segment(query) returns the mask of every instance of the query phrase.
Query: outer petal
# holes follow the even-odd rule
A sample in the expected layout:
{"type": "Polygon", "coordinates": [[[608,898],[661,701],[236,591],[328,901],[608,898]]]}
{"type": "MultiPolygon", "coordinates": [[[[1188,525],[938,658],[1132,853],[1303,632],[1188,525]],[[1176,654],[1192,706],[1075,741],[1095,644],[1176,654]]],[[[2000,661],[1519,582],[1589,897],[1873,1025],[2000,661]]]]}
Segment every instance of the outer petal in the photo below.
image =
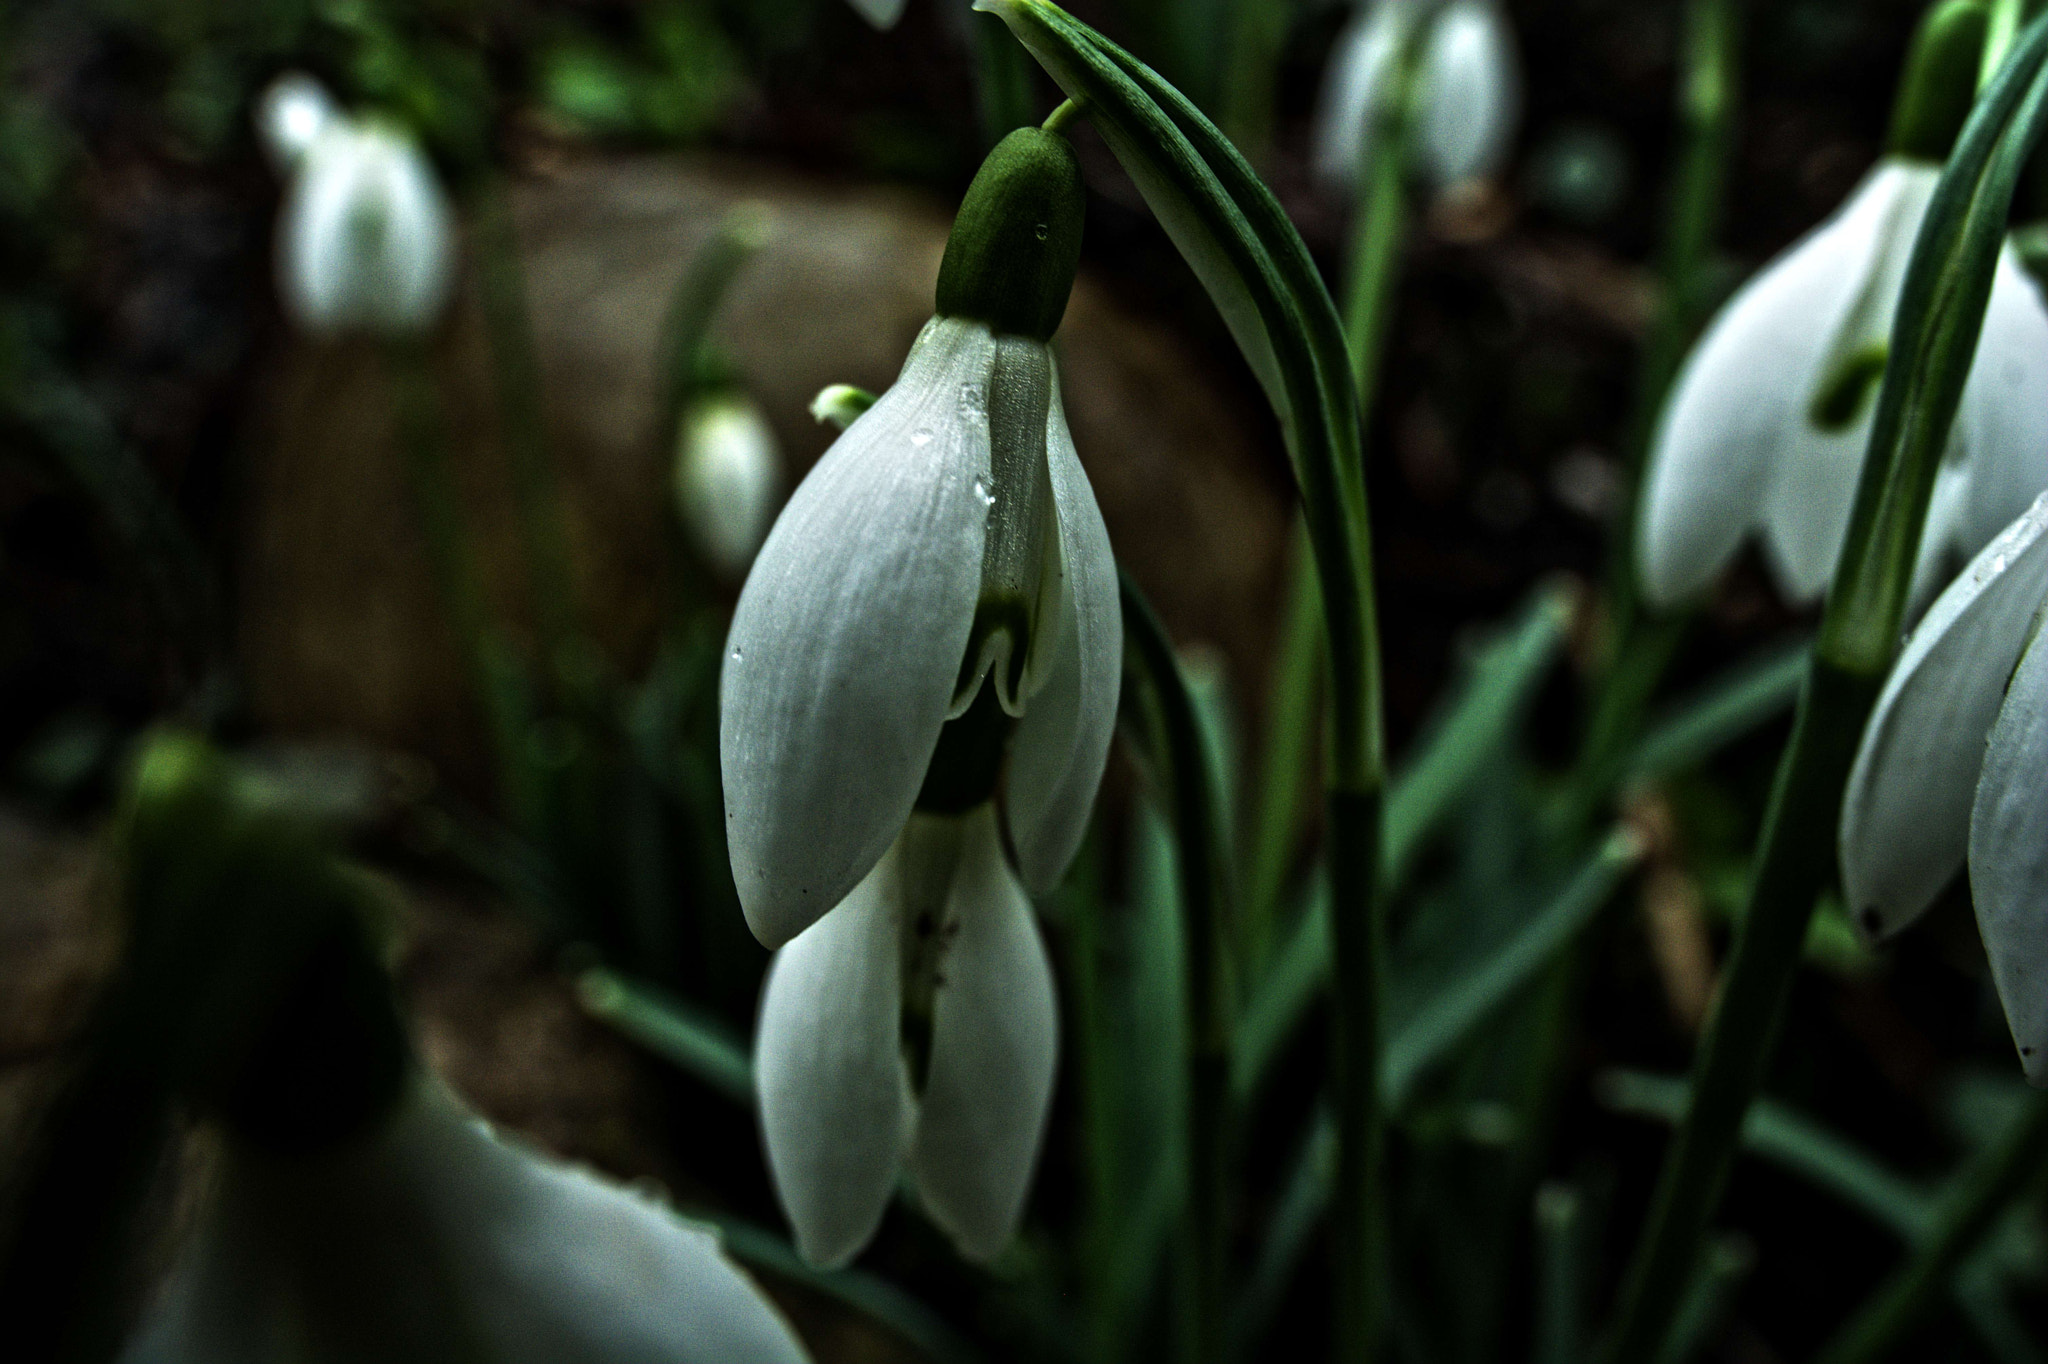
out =
{"type": "Polygon", "coordinates": [[[1968,558],[2023,512],[2048,484],[2048,309],[2044,309],[2040,293],[2008,244],[2001,253],[1976,356],[1962,399],[1957,436],[1968,473],[1970,492],[1968,514],[1952,547],[1959,560],[1968,558]]]}
{"type": "Polygon", "coordinates": [[[721,756],[732,870],[749,925],[764,945],[779,947],[844,898],[875,864],[902,828],[913,806],[948,709],[978,599],[987,503],[975,490],[991,469],[987,423],[962,412],[971,389],[983,405],[995,342],[983,324],[936,318],[916,343],[896,384],[836,441],[791,497],[755,560],[733,617],[721,685],[721,756]]]}
{"type": "MultiPolygon", "coordinates": [[[[1706,588],[1776,499],[1790,509],[1810,490],[1821,500],[1842,483],[1842,462],[1860,458],[1860,439],[1853,430],[1831,437],[1810,428],[1806,414],[1834,338],[1845,329],[1901,190],[1900,177],[1912,173],[1889,165],[1875,172],[1839,212],[1768,266],[1724,307],[1682,368],[1653,442],[1637,535],[1638,566],[1646,595],[1654,604],[1672,606],[1706,588]],[[1799,465],[1781,485],[1779,469],[1791,461],[1799,465]]],[[[1839,546],[1839,528],[1824,552],[1798,555],[1799,596],[1818,590],[1810,562],[1825,558],[1821,584],[1839,546]]]]}
{"type": "Polygon", "coordinates": [[[1520,107],[1520,81],[1512,34],[1503,13],[1489,0],[1462,0],[1446,6],[1435,21],[1422,78],[1427,90],[1418,126],[1420,159],[1433,180],[1441,186],[1498,173],[1511,149],[1520,107]]]}
{"type": "Polygon", "coordinates": [[[1025,884],[1036,895],[1049,891],[1060,879],[1084,836],[1113,735],[1121,679],[1122,623],[1115,564],[1107,532],[1065,420],[1055,373],[1047,446],[1059,537],[1062,610],[1056,649],[1045,685],[1030,701],[1014,735],[1005,790],[1005,821],[1025,884]]]}
{"type": "Polygon", "coordinates": [[[273,1364],[277,1360],[420,1362],[473,1359],[499,1364],[639,1364],[639,1360],[801,1362],[807,1355],[777,1311],[723,1255],[713,1234],[685,1222],[648,1197],[498,1139],[436,1087],[426,1083],[381,1133],[341,1151],[301,1160],[232,1153],[213,1216],[159,1308],[124,1355],[129,1364],[273,1364]]]}
{"type": "Polygon", "coordinates": [[[1896,932],[1923,912],[1964,859],[1968,844],[1968,814],[1988,734],[2034,615],[2048,587],[2048,495],[1984,549],[1931,606],[1891,671],[1866,728],[1844,795],[1839,841],[1843,887],[1854,921],[1868,940],[1896,932]]]}
{"type": "Polygon", "coordinates": [[[1047,1121],[1057,1053],[1057,1009],[1051,971],[1027,898],[1004,860],[991,809],[972,814],[948,910],[954,937],[944,955],[935,999],[930,1064],[909,1165],[930,1214],[970,1260],[989,1261],[1007,1245],[1016,1230],[1047,1121]]]}
{"type": "Polygon", "coordinates": [[[1938,168],[1914,163],[1882,163],[1865,181],[1840,216],[1829,248],[1857,259],[1856,289],[1846,318],[1820,340],[1823,346],[1813,378],[1800,392],[1801,416],[1787,432],[1788,443],[1774,464],[1764,511],[1765,550],[1784,596],[1796,602],[1816,601],[1829,584],[1845,535],[1874,417],[1876,391],[1873,385],[1856,418],[1837,431],[1821,431],[1805,414],[1838,363],[1867,346],[1887,344],[1915,237],[1938,178],[1938,168]]]}
{"type": "Polygon", "coordinates": [[[755,1047],[756,1080],[765,1144],[777,1194],[794,1228],[797,1248],[811,1263],[834,1268],[852,1258],[871,1238],[889,1201],[913,1116],[900,1044],[901,960],[897,853],[892,851],[842,904],[784,947],[774,958],[764,991],[755,1047]]]}
{"type": "Polygon", "coordinates": [[[2048,647],[2030,646],[2017,670],[1986,747],[1969,829],[1970,882],[1981,937],[2028,1081],[2038,1087],[2048,1087],[2048,647]]]}

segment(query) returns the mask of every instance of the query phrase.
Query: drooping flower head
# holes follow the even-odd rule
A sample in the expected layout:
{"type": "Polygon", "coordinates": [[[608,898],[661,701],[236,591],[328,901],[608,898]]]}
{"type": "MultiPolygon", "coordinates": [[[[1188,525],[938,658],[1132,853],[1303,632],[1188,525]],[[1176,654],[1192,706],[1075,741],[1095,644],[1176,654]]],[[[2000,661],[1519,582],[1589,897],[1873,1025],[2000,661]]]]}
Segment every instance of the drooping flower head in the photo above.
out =
{"type": "Polygon", "coordinates": [[[848,0],[853,8],[874,28],[885,31],[893,28],[900,19],[908,0],[848,0]]]}
{"type": "Polygon", "coordinates": [[[1430,23],[1419,58],[1411,161],[1429,183],[1439,188],[1497,175],[1511,151],[1520,114],[1520,78],[1512,30],[1494,0],[1452,0],[1434,7],[1425,0],[1364,0],[1334,46],[1316,116],[1313,156],[1315,173],[1325,184],[1348,190],[1357,185],[1370,147],[1368,135],[1395,74],[1395,63],[1418,22],[1430,23]]]}
{"type": "Polygon", "coordinates": [[[310,77],[292,74],[275,83],[259,107],[258,124],[289,182],[277,232],[277,271],[281,299],[296,322],[314,334],[363,333],[400,336],[425,330],[439,318],[452,286],[453,242],[450,210],[435,175],[416,143],[399,128],[379,119],[353,119],[338,113],[310,77]]]}
{"type": "MultiPolygon", "coordinates": [[[[1960,3],[1936,8],[1922,29],[1902,89],[1889,150],[1840,209],[1745,285],[1718,314],[1688,358],[1667,401],[1650,452],[1635,534],[1643,595],[1655,606],[1673,606],[1707,589],[1749,535],[1757,535],[1782,594],[1798,604],[1818,599],[1832,573],[1848,525],[1906,267],[1950,143],[1968,109],[1983,32],[1982,6],[1960,3]]],[[[2009,244],[2001,251],[1986,317],[1923,536],[1915,593],[1922,599],[2048,486],[2048,312],[2009,244]]]]}
{"type": "Polygon", "coordinates": [[[936,314],[915,342],[896,383],[847,428],[791,497],[756,559],[735,611],[721,683],[721,754],[733,874],[750,927],[777,955],[764,996],[756,1055],[770,1167],[804,1255],[822,1264],[845,1261],[873,1234],[906,1154],[927,1208],[970,1256],[991,1256],[1012,1234],[1043,1128],[1056,1044],[1051,978],[1025,893],[1055,884],[1078,846],[1106,758],[1120,682],[1121,622],[1108,538],[1065,422],[1050,338],[1063,313],[1078,259],[1083,194],[1073,149],[1057,134],[1026,128],[999,143],[967,194],[939,272],[936,314]]]}
{"type": "Polygon", "coordinates": [[[2048,650],[2038,642],[2048,599],[2048,493],[1986,546],[1930,607],[1897,659],[1866,726],[1843,798],[1838,848],[1844,894],[1857,928],[1872,941],[1899,931],[1924,913],[1965,860],[1981,936],[2023,1065],[2031,1083],[2048,1087],[2048,650]]]}

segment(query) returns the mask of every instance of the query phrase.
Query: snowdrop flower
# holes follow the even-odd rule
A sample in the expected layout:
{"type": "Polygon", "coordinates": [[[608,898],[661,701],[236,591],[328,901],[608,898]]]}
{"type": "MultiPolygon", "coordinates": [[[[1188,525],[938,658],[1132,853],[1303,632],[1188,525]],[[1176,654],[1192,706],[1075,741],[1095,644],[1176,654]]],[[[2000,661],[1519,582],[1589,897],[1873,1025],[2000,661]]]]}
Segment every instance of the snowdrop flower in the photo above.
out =
{"type": "Polygon", "coordinates": [[[701,399],[692,405],[682,420],[674,469],[674,490],[678,511],[700,551],[715,570],[729,579],[745,573],[767,530],[782,476],[782,461],[775,439],[758,407],[742,394],[727,392],[701,399]]]}
{"type": "Polygon", "coordinates": [[[348,119],[336,113],[315,84],[305,77],[288,77],[270,90],[259,111],[259,123],[276,159],[289,170],[290,181],[278,229],[278,281],[283,303],[296,322],[314,334],[353,332],[398,335],[423,331],[438,319],[452,285],[453,248],[450,210],[430,166],[410,137],[380,121],[348,119]]]}
{"type": "Polygon", "coordinates": [[[2048,593],[2048,493],[1984,548],[1936,600],[1906,643],[1869,720],[1845,792],[1838,839],[1844,892],[1858,927],[1869,940],[1896,932],[1920,916],[1966,859],[1980,932],[2029,1081],[2048,1087],[2048,648],[2036,647],[2048,593]]]}
{"type": "Polygon", "coordinates": [[[122,1364],[273,1364],[281,1360],[328,1361],[377,1360],[385,1364],[641,1364],[645,1360],[800,1364],[808,1356],[774,1306],[723,1254],[714,1233],[685,1222],[650,1198],[499,1138],[435,1083],[415,1078],[404,1100],[370,1132],[312,1153],[285,1155],[231,1142],[210,1208],[164,1294],[122,1356],[122,1364]]]}
{"type": "MultiPolygon", "coordinates": [[[[1644,596],[1655,606],[1672,606],[1706,589],[1749,535],[1756,534],[1783,595],[1799,604],[1817,600],[1831,578],[1852,508],[1905,271],[1944,158],[1973,92],[1983,15],[1974,7],[1937,7],[1936,18],[1965,20],[1944,30],[1929,20],[1910,61],[1889,151],[1835,214],[1771,263],[1724,306],[1682,367],[1655,434],[1639,507],[1637,558],[1644,596]]],[[[1923,535],[1915,597],[1920,600],[2026,507],[2048,481],[2048,313],[2009,242],[2001,252],[1985,321],[1923,535]]]]}
{"type": "Polygon", "coordinates": [[[900,19],[908,0],[849,0],[852,6],[870,25],[879,30],[886,31],[893,28],[900,19]]]}
{"type": "MultiPolygon", "coordinates": [[[[1509,155],[1519,118],[1520,81],[1512,30],[1494,0],[1449,0],[1436,9],[1420,60],[1411,160],[1424,177],[1438,188],[1497,174],[1509,155]]],[[[1415,22],[1430,15],[1427,0],[1366,0],[1336,42],[1318,109],[1313,144],[1313,165],[1319,179],[1333,187],[1351,191],[1359,181],[1368,135],[1401,49],[1415,22]]]]}
{"type": "Polygon", "coordinates": [[[1121,665],[1121,622],[1108,537],[1066,425],[1049,338],[1062,316],[1078,258],[1082,196],[1075,154],[1059,135],[1027,128],[999,143],[968,192],[939,273],[937,313],[915,342],[896,383],[845,430],[791,497],[756,559],[735,611],[721,683],[721,755],[732,869],[750,927],[778,955],[764,996],[755,1058],[770,1166],[802,1252],[816,1263],[843,1263],[872,1235],[905,1158],[932,1214],[970,1257],[992,1256],[1012,1235],[1042,1133],[1056,1043],[1051,978],[1025,893],[1048,890],[1064,872],[1084,831],[1114,724],[1121,665]]]}

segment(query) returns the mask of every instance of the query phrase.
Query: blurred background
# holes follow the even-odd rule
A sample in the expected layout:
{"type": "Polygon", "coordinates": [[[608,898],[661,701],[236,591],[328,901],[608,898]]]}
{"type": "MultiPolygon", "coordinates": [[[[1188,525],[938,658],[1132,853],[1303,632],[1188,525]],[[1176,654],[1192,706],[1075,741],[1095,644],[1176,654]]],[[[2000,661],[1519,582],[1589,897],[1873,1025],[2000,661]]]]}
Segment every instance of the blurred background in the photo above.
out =
{"type": "MultiPolygon", "coordinates": [[[[96,885],[95,844],[133,737],[164,719],[198,724],[326,805],[408,905],[396,968],[423,1054],[480,1112],[558,1152],[779,1235],[751,1109],[669,1054],[700,1037],[744,1042],[765,957],[740,922],[717,833],[716,664],[736,580],[680,543],[674,501],[674,328],[691,280],[709,280],[715,385],[759,405],[793,486],[833,436],[807,409],[827,383],[884,389],[925,317],[952,207],[995,137],[1056,103],[1054,88],[965,0],[913,0],[895,31],[875,33],[841,0],[13,0],[0,10],[0,1144],[37,1110],[119,941],[96,885]],[[279,311],[273,239],[283,187],[251,123],[255,97],[286,70],[312,72],[350,109],[384,109],[417,132],[462,217],[461,282],[422,364],[499,668],[483,687],[437,586],[405,448],[416,387],[374,342],[308,340],[279,311]],[[674,1006],[651,1023],[605,991],[625,980],[674,1006]],[[509,737],[490,687],[524,718],[509,737]]],[[[1594,619],[1671,168],[1681,6],[1671,0],[1512,0],[1526,108],[1510,170],[1486,190],[1437,202],[1412,230],[1368,452],[1394,752],[1403,753],[1484,638],[1542,587],[1575,604],[1566,645],[1531,697],[1513,780],[1538,781],[1577,751],[1594,619]]],[[[1117,551],[1243,736],[1260,733],[1290,560],[1291,480],[1275,427],[1216,313],[1086,122],[1074,126],[1091,196],[1081,278],[1058,340],[1070,419],[1117,551]]],[[[1566,1084],[1541,1164],[1593,1191],[1613,1241],[1592,1258],[1610,1276],[1639,1221],[1665,1130],[1615,1070],[1682,1071],[1726,938],[1783,728],[1781,721],[1631,800],[1654,851],[1585,956],[1566,1084]]],[[[2010,1111],[2019,1083],[1964,900],[1879,960],[1824,924],[1772,1082],[1910,1184],[1952,1164],[2010,1111]]],[[[962,1267],[918,1220],[893,1211],[856,1285],[754,1258],[822,1361],[865,1359],[1110,1357],[1157,1329],[1159,1288],[1147,1269],[1113,1309],[1083,1245],[1103,1211],[1082,1170],[1084,1061],[1069,1052],[1023,1245],[991,1275],[962,1267]],[[886,1290],[922,1299],[934,1333],[915,1342],[858,1296],[886,1290]]],[[[1787,0],[1747,14],[1737,140],[1715,258],[1725,289],[1832,210],[1877,157],[1916,5],[1909,0],[1787,0]]],[[[1262,172],[1335,282],[1344,258],[1349,206],[1308,175],[1313,104],[1345,6],[1271,0],[1254,54],[1226,41],[1222,0],[1076,0],[1072,10],[1156,66],[1221,121],[1262,172]]],[[[1706,1357],[1763,1362],[1807,1353],[1894,1260],[1899,1242],[1825,1183],[1768,1159],[1743,1165],[1724,1216],[1747,1274],[1706,1357]]],[[[1688,633],[1667,685],[1674,694],[1803,630],[1747,559],[1688,633]]],[[[1246,1145],[1246,1236],[1278,1208],[1319,1063],[1313,1026],[1282,1060],[1246,1145]]],[[[1132,771],[1117,758],[1079,881],[1116,904],[1143,898],[1145,840],[1132,771]]],[[[1323,1329],[1313,1266],[1274,1289],[1268,1347],[1311,1348],[1323,1329]]],[[[2039,1325],[2044,1257],[2029,1219],[1999,1245],[2013,1310],[2039,1325]]],[[[1482,1359],[1527,1308],[1506,1303],[1436,1357],[1482,1359]]],[[[1981,1335],[1950,1333],[1928,1358],[1990,1358],[1981,1335]]],[[[1069,1007],[1071,952],[1054,905],[1048,926],[1069,1007]]],[[[1456,1140],[1486,1148],[1483,1113],[1466,1104],[1456,1140]]],[[[1437,1279],[1446,1311],[1463,1300],[1450,1267],[1437,1279]]]]}

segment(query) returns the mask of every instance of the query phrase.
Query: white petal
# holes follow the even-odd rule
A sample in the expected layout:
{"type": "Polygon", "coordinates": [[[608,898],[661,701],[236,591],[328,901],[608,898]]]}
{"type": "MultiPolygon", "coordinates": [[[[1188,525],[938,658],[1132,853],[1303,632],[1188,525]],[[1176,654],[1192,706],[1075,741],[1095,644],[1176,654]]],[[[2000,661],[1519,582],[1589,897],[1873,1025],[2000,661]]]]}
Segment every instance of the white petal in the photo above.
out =
{"type": "Polygon", "coordinates": [[[698,404],[684,419],[675,471],[677,507],[703,555],[719,573],[735,579],[745,572],[767,531],[781,481],[781,459],[775,439],[758,407],[742,396],[728,394],[698,404]]]}
{"type": "Polygon", "coordinates": [[[449,209],[430,167],[412,142],[384,127],[337,124],[321,135],[305,153],[286,202],[280,227],[279,282],[284,302],[302,326],[317,333],[359,330],[393,334],[422,330],[439,318],[452,282],[452,238],[449,209]]]}
{"type": "Polygon", "coordinates": [[[1316,113],[1312,143],[1312,167],[1317,178],[1328,186],[1349,191],[1359,182],[1365,134],[1412,8],[1398,0],[1377,0],[1361,6],[1333,44],[1316,113]]]}
{"type": "Polygon", "coordinates": [[[1034,894],[1045,894],[1060,880],[1084,836],[1113,735],[1121,682],[1122,622],[1115,563],[1105,526],[1065,420],[1055,373],[1047,446],[1059,536],[1062,610],[1051,668],[1043,688],[1031,697],[1013,738],[1005,789],[1004,816],[1024,882],[1034,894]]]}
{"type": "Polygon", "coordinates": [[[1909,624],[1924,604],[1952,578],[1957,565],[1972,555],[1979,546],[1973,545],[1959,553],[1957,546],[1969,539],[1967,532],[1971,486],[1968,470],[1959,459],[1949,458],[1937,469],[1909,596],[1909,624]]]}
{"type": "Polygon", "coordinates": [[[1417,158],[1421,168],[1438,186],[1497,174],[1511,150],[1520,106],[1520,83],[1512,33],[1503,15],[1491,0],[1464,0],[1445,6],[1435,21],[1420,78],[1425,86],[1417,127],[1417,158]]]}
{"type": "Polygon", "coordinates": [[[2038,1087],[2048,1087],[2048,648],[2036,643],[2021,661],[1988,740],[1969,829],[1970,882],[1980,934],[2028,1081],[2038,1087]]]}
{"type": "Polygon", "coordinates": [[[1963,861],[1967,849],[1969,808],[1988,734],[2026,636],[2027,628],[2048,587],[2048,497],[2044,497],[1986,548],[1931,606],[1891,670],[1863,735],[1844,795],[1839,841],[1843,889],[1854,921],[1867,940],[1896,932],[1922,913],[1963,861]]]}
{"type": "Polygon", "coordinates": [[[2009,244],[2001,251],[1979,344],[1957,417],[1957,434],[1970,484],[1969,514],[1953,547],[1961,559],[1972,555],[2029,506],[2048,484],[2048,309],[2044,309],[2040,294],[2009,244]]]}
{"type": "Polygon", "coordinates": [[[271,1364],[280,1359],[377,1360],[394,1364],[476,1358],[499,1364],[633,1364],[654,1358],[688,1363],[736,1360],[795,1363],[808,1357],[778,1312],[724,1256],[713,1234],[680,1219],[650,1198],[497,1138],[436,1087],[424,1082],[381,1132],[340,1151],[302,1159],[232,1153],[213,1214],[161,1305],[123,1357],[132,1364],[271,1364]]]}
{"type": "MultiPolygon", "coordinates": [[[[1784,596],[1797,603],[1817,600],[1829,584],[1846,531],[1875,413],[1877,384],[1872,382],[1855,420],[1838,431],[1821,431],[1808,419],[1798,422],[1775,468],[1764,512],[1765,549],[1784,596]]],[[[1914,240],[1939,174],[1934,167],[1882,162],[1844,209],[1831,249],[1862,257],[1857,291],[1847,315],[1824,341],[1820,368],[1801,396],[1804,412],[1848,356],[1888,342],[1914,240]]]]}
{"type": "Polygon", "coordinates": [[[755,1048],[756,1085],[770,1172],[802,1255],[813,1264],[834,1268],[854,1257],[873,1235],[889,1201],[913,1117],[900,1045],[901,980],[899,850],[892,850],[844,902],[776,953],[764,988],[755,1048]]]}
{"type": "Polygon", "coordinates": [[[893,28],[900,19],[908,0],[850,0],[852,7],[874,28],[885,31],[893,28]]]}
{"type": "Polygon", "coordinates": [[[755,559],[732,620],[721,684],[721,757],[732,871],[751,929],[770,948],[786,942],[844,897],[875,865],[911,812],[950,704],[978,598],[987,505],[975,489],[991,466],[987,422],[962,415],[968,389],[985,396],[995,342],[983,324],[935,318],[914,347],[896,384],[842,434],[792,496],[755,559]]]}
{"type": "Polygon", "coordinates": [[[1003,856],[991,811],[985,806],[972,815],[949,903],[949,920],[955,935],[942,956],[934,1009],[930,1063],[909,1164],[923,1203],[965,1256],[978,1261],[993,1259],[1014,1236],[1044,1134],[1052,1091],[1057,1048],[1057,1007],[1049,963],[1029,903],[1003,856]]]}
{"type": "Polygon", "coordinates": [[[1751,529],[1767,527],[1773,559],[1788,595],[1805,601],[1819,592],[1833,568],[1867,434],[1868,411],[1841,433],[1820,432],[1808,422],[1808,411],[1838,341],[1852,326],[1886,233],[1918,196],[1924,171],[1883,163],[1835,215],[1766,267],[1721,310],[1683,366],[1658,425],[1641,505],[1636,552],[1645,595],[1654,605],[1672,606],[1706,589],[1751,529]]]}
{"type": "Polygon", "coordinates": [[[289,72],[274,80],[261,97],[256,114],[258,132],[273,160],[282,169],[289,169],[341,115],[320,82],[301,72],[289,72]]]}

